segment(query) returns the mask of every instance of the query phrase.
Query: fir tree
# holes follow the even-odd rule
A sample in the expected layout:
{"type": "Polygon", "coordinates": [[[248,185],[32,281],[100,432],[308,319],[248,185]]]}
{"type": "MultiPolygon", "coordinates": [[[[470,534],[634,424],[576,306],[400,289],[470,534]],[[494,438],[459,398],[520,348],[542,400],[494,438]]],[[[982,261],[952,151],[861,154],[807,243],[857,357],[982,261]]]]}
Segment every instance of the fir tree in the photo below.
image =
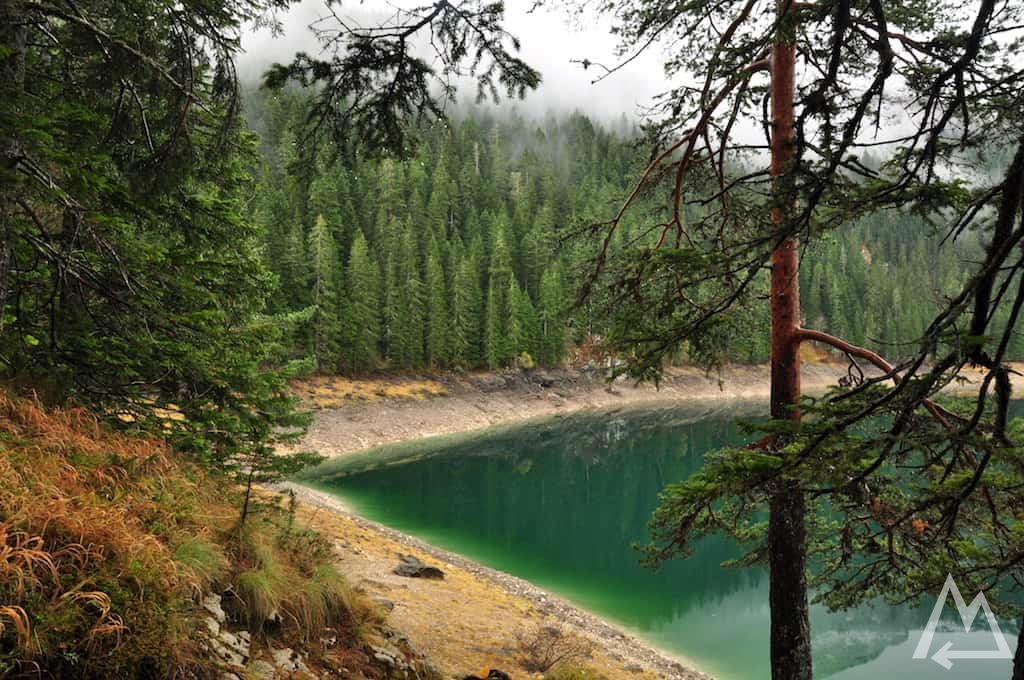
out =
{"type": "Polygon", "coordinates": [[[380,287],[381,283],[380,271],[370,255],[366,239],[359,230],[353,243],[348,263],[348,277],[347,295],[350,314],[347,320],[349,326],[346,336],[352,340],[347,350],[349,368],[353,371],[365,371],[376,367],[379,360],[381,333],[380,287]]]}
{"type": "Polygon", "coordinates": [[[488,289],[485,334],[485,352],[488,365],[492,368],[507,366],[514,357],[514,347],[509,333],[512,313],[512,301],[509,294],[515,284],[511,264],[511,256],[505,238],[504,221],[496,216],[493,221],[493,228],[490,265],[488,272],[488,289]]]}
{"type": "Polygon", "coordinates": [[[331,373],[337,370],[339,357],[339,341],[342,331],[339,315],[340,311],[340,302],[338,293],[339,281],[339,273],[337,249],[326,220],[323,216],[319,214],[309,237],[309,256],[312,282],[311,301],[315,308],[312,324],[313,354],[319,371],[331,373]]]}
{"type": "Polygon", "coordinates": [[[448,306],[448,300],[441,254],[435,237],[431,234],[427,255],[425,285],[427,300],[426,318],[427,330],[426,347],[428,364],[433,367],[444,367],[449,364],[451,352],[448,306]]]}

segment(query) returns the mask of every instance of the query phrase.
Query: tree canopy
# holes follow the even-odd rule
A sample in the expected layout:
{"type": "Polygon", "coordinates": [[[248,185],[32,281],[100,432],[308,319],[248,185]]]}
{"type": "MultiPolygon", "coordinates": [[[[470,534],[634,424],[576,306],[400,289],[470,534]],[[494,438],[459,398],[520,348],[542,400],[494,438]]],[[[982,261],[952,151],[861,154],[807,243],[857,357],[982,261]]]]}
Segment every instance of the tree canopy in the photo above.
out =
{"type": "Polygon", "coordinates": [[[127,427],[152,426],[210,464],[225,464],[240,453],[269,452],[274,440],[294,434],[303,423],[285,389],[285,373],[268,367],[281,358],[276,348],[286,322],[263,314],[271,277],[258,256],[256,230],[242,217],[241,202],[254,140],[241,128],[234,65],[241,22],[269,17],[286,2],[177,3],[95,1],[57,4],[6,0],[0,4],[0,303],[0,363],[7,379],[47,390],[54,399],[74,398],[127,427]]]}
{"type": "Polygon", "coordinates": [[[1021,134],[1020,8],[993,2],[963,5],[871,2],[769,3],[752,0],[705,7],[651,3],[605,3],[625,43],[645,45],[660,35],[683,42],[701,34],[715,36],[708,50],[680,50],[666,70],[698,80],[667,92],[651,123],[655,157],[613,219],[594,228],[602,239],[590,284],[607,290],[615,344],[635,357],[629,370],[642,377],[656,375],[664,358],[683,342],[708,345],[725,321],[760,301],[762,269],[771,271],[773,402],[764,438],[747,448],[717,453],[699,475],[667,489],[654,522],[654,562],[690,549],[694,539],[709,532],[727,532],[751,547],[747,560],[771,565],[773,678],[811,677],[804,559],[820,549],[820,597],[839,607],[875,594],[904,599],[936,587],[936,576],[955,570],[980,586],[1019,585],[1020,574],[1010,557],[1019,527],[1014,497],[1022,471],[1007,427],[1010,392],[1006,359],[1022,302],[1016,246],[1024,231],[1020,184],[1024,142],[1021,134]],[[891,363],[877,352],[805,325],[798,304],[800,242],[812,243],[870,213],[916,214],[934,226],[934,239],[954,243],[972,230],[984,235],[985,253],[916,338],[906,359],[891,363]],[[843,352],[851,359],[852,379],[821,401],[800,398],[799,347],[813,341],[843,352]],[[670,195],[659,219],[649,221],[656,244],[613,253],[610,245],[626,214],[657,191],[670,195]],[[973,399],[959,408],[936,405],[936,393],[971,366],[985,375],[973,399]],[[1017,150],[995,177],[978,173],[979,161],[1002,145],[1017,150]],[[762,125],[764,143],[743,141],[743,126],[762,125]],[[864,162],[871,149],[885,155],[876,167],[864,162]],[[861,363],[878,371],[865,378],[861,363]]]}

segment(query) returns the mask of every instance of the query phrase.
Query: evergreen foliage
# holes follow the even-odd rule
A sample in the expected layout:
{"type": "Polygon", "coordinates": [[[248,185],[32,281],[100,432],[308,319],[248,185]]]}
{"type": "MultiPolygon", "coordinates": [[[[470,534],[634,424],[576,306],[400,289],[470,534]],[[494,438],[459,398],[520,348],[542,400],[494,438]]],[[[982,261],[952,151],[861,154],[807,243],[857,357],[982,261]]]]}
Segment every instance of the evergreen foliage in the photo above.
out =
{"type": "MultiPolygon", "coordinates": [[[[282,341],[297,316],[266,316],[275,278],[259,258],[260,232],[242,216],[242,198],[249,186],[255,140],[241,128],[233,62],[239,24],[288,5],[282,1],[239,0],[217,4],[94,0],[59,5],[5,0],[0,3],[0,366],[4,378],[44,389],[56,399],[75,398],[115,421],[161,431],[194,456],[213,465],[230,467],[242,455],[273,468],[282,463],[265,456],[274,441],[295,436],[306,420],[295,413],[284,379],[301,365],[282,371],[282,341]]],[[[291,293],[299,294],[299,256],[306,256],[305,225],[289,224],[274,243],[281,261],[296,265],[291,293]]],[[[270,193],[258,208],[271,212],[278,193],[270,193]]]]}
{"type": "MultiPolygon", "coordinates": [[[[506,367],[525,352],[542,366],[556,366],[591,333],[615,343],[617,314],[631,315],[647,303],[625,301],[609,319],[595,316],[608,302],[597,289],[586,307],[572,307],[581,265],[593,252],[591,244],[565,238],[577,227],[607,213],[637,173],[637,132],[624,125],[604,126],[576,113],[533,121],[511,113],[499,117],[473,108],[449,121],[417,130],[422,145],[408,161],[372,159],[355,154],[317,164],[311,175],[294,165],[294,130],[303,122],[305,96],[299,92],[249,92],[245,114],[260,135],[267,161],[254,188],[252,219],[261,227],[266,266],[279,276],[280,292],[269,300],[271,313],[299,312],[312,304],[313,251],[294,252],[288,244],[306,244],[321,211],[332,229],[340,260],[349,263],[336,278],[338,325],[335,341],[344,357],[336,368],[321,364],[321,370],[362,371],[378,369],[506,367]],[[518,317],[528,330],[512,332],[518,317]]],[[[805,322],[861,344],[876,343],[895,359],[912,353],[931,319],[968,279],[968,264],[984,255],[980,235],[968,232],[944,248],[934,239],[935,226],[908,210],[895,209],[883,214],[867,215],[807,245],[801,288],[805,322]]],[[[754,303],[730,309],[696,342],[685,342],[667,355],[674,361],[761,362],[768,360],[768,317],[764,309],[754,303]]],[[[616,234],[615,247],[654,248],[661,233],[649,233],[642,219],[626,219],[616,234]]],[[[315,354],[312,335],[302,331],[294,337],[293,355],[315,354]]],[[[767,293],[767,280],[759,274],[750,285],[749,298],[756,302],[767,293]]],[[[1024,339],[1014,333],[1007,351],[1011,358],[1024,358],[1024,339]]],[[[980,161],[978,171],[989,176],[999,171],[995,156],[980,161]]],[[[718,284],[706,280],[696,289],[711,296],[718,284]]],[[[674,316],[668,308],[660,318],[667,324],[674,316]]],[[[679,266],[692,270],[697,263],[680,261],[679,266]]]]}
{"type": "MultiPolygon", "coordinates": [[[[318,242],[311,236],[322,214],[345,267],[332,280],[340,296],[335,313],[344,316],[331,328],[343,357],[337,369],[320,360],[325,341],[317,332],[301,331],[293,335],[295,357],[316,354],[320,370],[364,371],[374,369],[509,367],[524,353],[550,367],[562,363],[570,339],[580,341],[585,329],[592,328],[585,311],[571,311],[569,272],[586,251],[586,246],[564,244],[565,226],[589,221],[636,170],[634,135],[622,135],[596,125],[580,114],[548,119],[542,124],[515,115],[499,118],[475,110],[453,120],[423,126],[414,132],[423,143],[408,160],[380,159],[353,153],[311,165],[297,164],[289,146],[305,118],[306,95],[288,90],[280,92],[255,91],[248,93],[246,111],[251,127],[260,134],[265,161],[254,189],[251,217],[263,230],[265,265],[277,274],[282,290],[267,303],[271,314],[298,312],[313,304],[319,256],[311,250],[292,257],[289,244],[318,242]],[[575,147],[603,149],[600,163],[569,151],[575,147]]],[[[316,316],[316,329],[325,329],[323,318],[316,316]]]]}

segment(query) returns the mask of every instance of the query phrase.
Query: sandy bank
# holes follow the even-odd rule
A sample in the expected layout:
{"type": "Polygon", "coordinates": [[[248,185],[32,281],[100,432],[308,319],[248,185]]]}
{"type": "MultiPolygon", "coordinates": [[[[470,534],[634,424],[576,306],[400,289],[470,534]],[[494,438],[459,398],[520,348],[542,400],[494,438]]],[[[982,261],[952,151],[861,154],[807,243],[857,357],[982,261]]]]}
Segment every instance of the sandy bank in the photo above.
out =
{"type": "MultiPolygon", "coordinates": [[[[764,366],[747,366],[730,369],[720,378],[695,368],[679,368],[668,371],[658,388],[650,384],[636,385],[622,378],[609,387],[600,376],[574,371],[555,371],[449,374],[438,377],[392,377],[374,380],[321,378],[302,384],[299,392],[310,403],[320,407],[302,448],[333,456],[428,436],[465,432],[550,415],[644,403],[746,400],[768,400],[768,369],[764,366]]],[[[804,367],[804,388],[810,393],[821,393],[847,373],[845,365],[817,364],[804,367]]]]}
{"type": "Polygon", "coordinates": [[[379,524],[351,514],[337,498],[297,485],[282,485],[295,491],[300,503],[298,511],[301,521],[333,538],[339,565],[350,581],[390,608],[389,623],[403,633],[416,649],[428,655],[448,677],[461,677],[482,669],[499,668],[518,679],[534,676],[519,668],[517,634],[535,631],[539,625],[556,626],[590,643],[591,655],[579,662],[613,680],[670,678],[676,680],[705,680],[710,677],[687,667],[693,665],[664,654],[612,625],[523,580],[476,563],[379,524]],[[411,555],[446,572],[441,581],[405,578],[391,573],[401,555],[411,555]]]}
{"type": "MultiPolygon", "coordinates": [[[[517,634],[545,625],[562,625],[574,634],[591,641],[594,651],[586,664],[610,678],[672,678],[686,680],[708,677],[692,669],[693,663],[664,654],[614,626],[518,578],[486,567],[350,513],[338,499],[301,486],[292,485],[302,503],[299,514],[310,524],[334,538],[341,567],[352,582],[393,607],[389,622],[406,634],[413,645],[435,660],[448,677],[460,677],[480,669],[501,668],[516,678],[532,677],[517,666],[517,634]],[[446,571],[443,582],[396,577],[391,571],[402,554],[411,554],[446,571]]],[[[320,408],[303,446],[331,456],[434,435],[461,433],[529,419],[584,410],[669,402],[768,401],[768,372],[766,367],[739,367],[728,371],[721,379],[693,368],[669,371],[659,388],[619,381],[609,388],[598,375],[561,371],[461,374],[440,376],[369,379],[320,378],[299,385],[300,394],[320,408]]],[[[820,394],[846,374],[846,365],[814,364],[804,367],[804,391],[820,394]]]]}

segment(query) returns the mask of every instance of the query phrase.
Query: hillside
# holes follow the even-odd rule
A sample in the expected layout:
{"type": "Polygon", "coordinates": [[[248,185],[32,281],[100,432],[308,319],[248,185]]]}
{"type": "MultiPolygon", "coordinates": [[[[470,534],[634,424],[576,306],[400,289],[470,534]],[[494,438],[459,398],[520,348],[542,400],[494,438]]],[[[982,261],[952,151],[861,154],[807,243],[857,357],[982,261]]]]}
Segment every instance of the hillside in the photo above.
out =
{"type": "Polygon", "coordinates": [[[404,677],[405,669],[416,669],[417,677],[436,677],[429,664],[411,650],[384,623],[384,615],[366,597],[353,590],[334,564],[332,544],[297,521],[293,511],[276,496],[259,502],[243,527],[239,523],[242,496],[236,486],[185,461],[162,441],[111,434],[86,409],[43,409],[39,403],[0,395],[0,677],[87,678],[250,678],[343,676],[373,678],[404,677]],[[400,662],[384,663],[384,652],[400,662]]]}
{"type": "MultiPolygon", "coordinates": [[[[406,158],[377,158],[343,148],[320,154],[314,162],[299,156],[297,138],[312,94],[288,90],[247,92],[245,113],[249,126],[259,137],[260,160],[254,168],[249,215],[261,234],[265,266],[277,275],[280,286],[268,302],[269,311],[303,318],[291,339],[294,356],[314,356],[320,372],[354,374],[372,370],[465,369],[577,365],[602,356],[601,340],[613,330],[618,310],[638,303],[611,299],[605,290],[578,308],[574,303],[601,239],[585,227],[611,218],[641,172],[645,143],[637,128],[622,121],[611,126],[580,112],[535,117],[468,107],[452,119],[418,127],[413,133],[420,143],[406,158]]],[[[984,252],[978,234],[966,231],[943,243],[933,222],[908,209],[890,207],[851,221],[805,247],[801,301],[805,323],[858,344],[882,348],[892,360],[911,354],[929,322],[965,282],[970,265],[984,252]]],[[[698,358],[684,342],[675,351],[676,360],[723,358],[735,362],[762,362],[768,359],[768,311],[760,302],[767,289],[767,276],[761,275],[747,303],[730,309],[698,358]]],[[[625,221],[610,245],[613,258],[655,246],[659,234],[650,224],[664,207],[654,198],[625,221]]],[[[1024,357],[1024,339],[1015,336],[1007,350],[1010,358],[1024,357]]],[[[987,172],[998,172],[999,154],[980,165],[987,172]]],[[[688,219],[696,220],[703,208],[687,204],[688,219]]],[[[1002,328],[1009,312],[1002,309],[994,321],[1002,328]]]]}

